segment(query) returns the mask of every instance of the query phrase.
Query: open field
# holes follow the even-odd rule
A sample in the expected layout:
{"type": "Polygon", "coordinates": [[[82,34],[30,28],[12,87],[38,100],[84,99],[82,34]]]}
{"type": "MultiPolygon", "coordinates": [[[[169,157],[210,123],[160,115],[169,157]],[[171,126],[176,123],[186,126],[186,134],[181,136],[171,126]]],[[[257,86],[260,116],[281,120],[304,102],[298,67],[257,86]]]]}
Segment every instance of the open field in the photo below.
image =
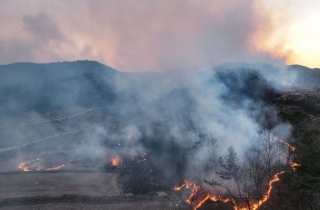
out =
{"type": "Polygon", "coordinates": [[[162,195],[163,196],[155,195],[144,195],[136,196],[121,194],[121,190],[117,186],[117,173],[77,172],[69,172],[41,173],[34,172],[30,173],[10,173],[0,175],[0,208],[3,209],[173,209],[180,200],[176,197],[172,198],[172,196],[162,195]]]}
{"type": "Polygon", "coordinates": [[[34,209],[44,210],[62,209],[60,210],[69,209],[88,210],[86,209],[95,210],[126,210],[131,209],[148,210],[152,209],[153,210],[170,210],[179,209],[177,208],[176,208],[171,204],[167,202],[155,201],[148,201],[150,202],[145,202],[125,203],[109,204],[105,205],[97,204],[98,205],[90,204],[79,204],[75,203],[71,204],[67,203],[59,203],[39,205],[29,205],[13,206],[0,208],[3,210],[29,210],[34,209]]]}
{"type": "Polygon", "coordinates": [[[111,128],[117,124],[118,120],[110,116],[102,110],[92,109],[70,109],[47,113],[42,116],[31,114],[17,118],[1,120],[0,133],[1,154],[0,169],[0,209],[120,209],[176,209],[176,205],[181,201],[174,195],[168,195],[165,193],[160,196],[156,194],[152,195],[141,195],[123,194],[117,185],[118,174],[116,169],[109,172],[103,172],[99,166],[99,162],[92,163],[80,155],[80,158],[76,158],[75,153],[79,143],[84,137],[86,131],[94,125],[100,125],[103,121],[103,125],[111,128]],[[39,167],[44,167],[47,164],[59,165],[64,162],[64,167],[58,171],[36,171],[32,165],[35,164],[39,167]],[[39,158],[43,161],[35,161],[30,163],[27,167],[31,167],[32,172],[24,172],[17,167],[24,161],[29,160],[39,158]],[[63,144],[77,145],[68,150],[63,144]],[[32,136],[24,135],[31,132],[32,136]],[[35,149],[32,147],[40,147],[40,149],[35,149]]]}
{"type": "Polygon", "coordinates": [[[0,175],[0,197],[3,199],[8,198],[40,196],[47,195],[45,196],[73,195],[107,196],[115,196],[120,194],[120,191],[116,185],[117,174],[113,173],[26,173],[22,174],[0,175]]]}

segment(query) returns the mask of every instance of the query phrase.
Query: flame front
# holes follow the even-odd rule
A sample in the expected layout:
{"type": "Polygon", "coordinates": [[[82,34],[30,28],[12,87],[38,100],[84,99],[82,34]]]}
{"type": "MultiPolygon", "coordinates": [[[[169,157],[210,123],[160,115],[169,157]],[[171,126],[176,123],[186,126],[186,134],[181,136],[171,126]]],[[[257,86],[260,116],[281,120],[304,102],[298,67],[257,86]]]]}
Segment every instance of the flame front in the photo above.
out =
{"type": "MultiPolygon", "coordinates": [[[[209,192],[205,192],[205,196],[203,198],[196,200],[197,194],[201,188],[200,186],[188,181],[189,180],[185,180],[183,184],[180,186],[176,186],[172,189],[176,191],[180,190],[184,187],[187,189],[191,187],[191,192],[189,196],[186,201],[189,205],[194,205],[193,210],[195,210],[202,206],[205,201],[210,200],[214,202],[224,202],[224,203],[228,202],[232,202],[235,204],[235,201],[229,198],[227,198],[223,199],[214,195],[210,195],[210,193],[209,192]]],[[[264,203],[269,199],[273,186],[274,183],[280,180],[278,176],[286,172],[285,171],[281,171],[281,172],[275,174],[272,180],[270,180],[268,184],[268,188],[261,200],[255,201],[251,201],[251,202],[250,206],[252,210],[256,210],[264,203]]],[[[234,204],[234,209],[237,210],[247,210],[247,207],[238,207],[234,204]]],[[[295,164],[294,164],[295,165],[291,167],[299,166],[295,164]]]]}
{"type": "Polygon", "coordinates": [[[112,166],[117,167],[119,167],[119,162],[118,158],[113,158],[111,162],[112,166]]]}
{"type": "MultiPolygon", "coordinates": [[[[252,208],[252,210],[256,210],[264,203],[269,199],[271,191],[272,191],[273,186],[272,186],[274,182],[276,182],[280,180],[278,176],[282,174],[286,172],[285,171],[281,171],[281,172],[275,174],[272,180],[269,181],[268,185],[268,189],[264,195],[261,200],[257,201],[250,205],[252,208]]],[[[245,207],[237,208],[235,205],[234,209],[237,210],[247,210],[247,207],[245,207]]]]}
{"type": "MultiPolygon", "coordinates": [[[[188,188],[192,187],[192,189],[189,196],[186,201],[189,205],[191,205],[193,201],[193,210],[195,210],[202,206],[202,204],[206,202],[208,200],[210,200],[214,202],[232,202],[234,205],[234,209],[237,210],[246,210],[249,208],[245,207],[241,207],[237,206],[235,200],[227,198],[226,199],[222,199],[219,197],[214,196],[216,195],[210,195],[210,193],[209,192],[205,192],[205,196],[202,196],[202,199],[198,200],[196,198],[198,193],[200,189],[204,189],[197,185],[187,180],[185,180],[183,184],[180,186],[175,186],[172,190],[178,191],[184,188],[188,189],[188,188]]],[[[267,190],[263,196],[261,200],[255,201],[251,200],[250,202],[250,206],[252,210],[256,210],[270,198],[270,196],[273,186],[274,183],[279,181],[280,180],[279,175],[280,175],[286,172],[282,171],[275,174],[272,180],[269,181],[267,190]]],[[[288,146],[293,152],[297,149],[291,145],[287,142],[281,139],[274,137],[274,140],[277,140],[282,143],[288,146]]],[[[297,163],[293,162],[289,164],[293,171],[295,171],[297,167],[302,165],[297,163]]]]}
{"type": "Polygon", "coordinates": [[[38,159],[35,159],[23,162],[18,166],[20,170],[21,168],[21,170],[26,172],[29,171],[31,170],[27,167],[26,168],[26,164],[37,161],[41,160],[39,159],[41,158],[36,158],[38,159]]]}
{"type": "Polygon", "coordinates": [[[282,139],[278,139],[277,137],[273,137],[274,140],[277,140],[282,143],[286,145],[293,151],[297,150],[296,149],[296,148],[291,145],[287,142],[282,139]]]}
{"type": "Polygon", "coordinates": [[[206,191],[201,191],[201,193],[204,193],[204,197],[203,194],[200,199],[198,197],[197,199],[200,190],[204,190],[200,186],[194,183],[187,180],[185,180],[183,184],[180,186],[175,186],[173,189],[173,190],[178,191],[182,189],[183,188],[187,189],[191,188],[191,192],[189,196],[186,200],[186,201],[188,204],[193,206],[193,210],[195,210],[202,206],[202,204],[208,200],[210,200],[214,202],[228,202],[233,200],[226,198],[227,199],[222,199],[213,195],[210,195],[210,193],[206,191]]]}
{"type": "Polygon", "coordinates": [[[23,162],[19,164],[18,168],[25,172],[34,171],[39,171],[43,170],[46,171],[57,170],[62,168],[66,165],[64,164],[50,168],[43,168],[39,166],[37,168],[35,164],[33,166],[32,164],[32,168],[28,167],[27,164],[38,161],[40,161],[40,158],[36,158],[38,159],[34,159],[23,162]]]}
{"type": "Polygon", "coordinates": [[[60,165],[55,167],[44,169],[46,171],[57,170],[64,167],[66,165],[64,164],[60,165]]]}
{"type": "Polygon", "coordinates": [[[294,172],[295,170],[296,172],[296,167],[300,166],[302,165],[294,162],[292,162],[291,164],[290,162],[290,166],[294,172]]]}

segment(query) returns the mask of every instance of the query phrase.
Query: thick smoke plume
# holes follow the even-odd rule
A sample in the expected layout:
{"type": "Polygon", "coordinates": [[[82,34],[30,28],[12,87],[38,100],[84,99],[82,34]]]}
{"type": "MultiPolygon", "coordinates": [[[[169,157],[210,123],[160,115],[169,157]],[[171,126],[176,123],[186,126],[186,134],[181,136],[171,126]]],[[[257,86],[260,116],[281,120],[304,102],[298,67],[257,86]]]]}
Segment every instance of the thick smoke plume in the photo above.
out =
{"type": "MultiPolygon", "coordinates": [[[[173,72],[144,74],[140,73],[123,74],[96,62],[80,61],[50,64],[18,64],[3,66],[4,80],[1,112],[9,119],[21,117],[21,113],[27,113],[35,118],[31,122],[1,121],[2,141],[2,153],[9,151],[21,151],[14,159],[16,166],[26,157],[34,157],[52,150],[68,153],[68,159],[74,163],[83,161],[98,165],[117,157],[119,161],[128,166],[137,162],[145,162],[140,171],[146,170],[155,173],[155,189],[170,189],[173,185],[181,183],[185,178],[202,181],[206,178],[213,176],[218,166],[218,158],[225,155],[230,145],[234,148],[241,162],[246,160],[246,153],[254,144],[264,130],[270,131],[273,136],[286,139],[290,137],[290,125],[280,120],[276,108],[269,102],[278,96],[281,89],[290,87],[290,82],[283,84],[284,75],[296,76],[285,70],[281,71],[267,65],[247,65],[233,64],[210,69],[202,69],[195,71],[178,70],[173,72]],[[10,73],[24,68],[33,76],[24,82],[10,81],[10,73]],[[63,117],[53,120],[46,119],[44,114],[49,112],[53,114],[56,112],[63,117]],[[59,112],[76,106],[84,108],[64,113],[59,112]],[[271,78],[270,70],[276,72],[279,76],[271,78]],[[44,98],[44,100],[29,100],[32,94],[34,99],[44,98]],[[166,184],[159,184],[158,180],[163,180],[166,184]],[[132,158],[139,158],[132,163],[132,158]],[[13,139],[10,143],[5,139],[13,139]]],[[[137,171],[124,171],[124,173],[137,173],[137,171]]]]}
{"type": "MultiPolygon", "coordinates": [[[[4,1],[0,10],[0,23],[2,27],[2,32],[0,36],[0,63],[5,64],[15,62],[54,62],[64,60],[90,59],[102,62],[122,71],[138,72],[171,70],[180,68],[209,67],[228,62],[275,61],[290,61],[293,53],[284,47],[285,40],[278,33],[280,29],[283,34],[290,19],[285,19],[286,14],[282,8],[274,7],[267,9],[266,2],[249,0],[233,0],[226,2],[217,0],[207,1],[177,0],[173,2],[169,0],[117,1],[92,1],[84,0],[63,2],[37,1],[31,3],[18,1],[4,1]],[[282,16],[277,14],[281,12],[282,16]]],[[[289,5],[285,5],[287,9],[289,5]]]]}

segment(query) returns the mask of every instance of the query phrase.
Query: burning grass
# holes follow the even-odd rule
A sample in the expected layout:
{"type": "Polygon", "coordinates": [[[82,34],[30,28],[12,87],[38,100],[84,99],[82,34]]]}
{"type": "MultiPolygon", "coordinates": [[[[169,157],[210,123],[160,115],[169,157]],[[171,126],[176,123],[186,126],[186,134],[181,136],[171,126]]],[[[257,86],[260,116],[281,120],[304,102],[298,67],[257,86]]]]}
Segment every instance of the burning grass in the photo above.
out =
{"type": "MultiPolygon", "coordinates": [[[[172,189],[175,191],[179,191],[183,189],[185,189],[189,191],[189,196],[186,200],[186,202],[190,205],[193,210],[196,210],[200,208],[205,202],[222,203],[232,203],[234,207],[234,210],[247,210],[248,206],[247,205],[241,206],[244,204],[238,203],[240,202],[236,200],[231,198],[227,198],[220,196],[215,195],[210,192],[210,190],[208,190],[198,185],[187,180],[185,180],[185,182],[180,186],[176,186],[172,189]]],[[[268,189],[260,200],[256,200],[250,199],[248,200],[250,207],[251,210],[256,210],[260,207],[266,202],[267,202],[270,197],[274,183],[279,181],[280,180],[279,175],[280,175],[286,172],[285,171],[281,171],[281,172],[275,174],[272,180],[269,181],[268,185],[268,189]]]]}
{"type": "Polygon", "coordinates": [[[18,167],[19,169],[25,172],[36,171],[47,171],[58,170],[64,167],[66,165],[64,164],[59,165],[57,166],[53,166],[47,167],[45,166],[49,163],[42,162],[40,158],[38,158],[30,160],[20,163],[18,167]]]}
{"type": "MultiPolygon", "coordinates": [[[[262,205],[268,201],[271,195],[274,183],[280,181],[279,176],[285,173],[287,171],[280,171],[273,176],[268,182],[267,189],[261,198],[257,200],[252,198],[244,197],[246,198],[238,198],[225,197],[220,195],[216,195],[213,190],[207,189],[191,181],[185,180],[183,184],[179,186],[176,186],[172,189],[175,191],[187,190],[189,194],[188,198],[184,201],[194,210],[201,208],[204,204],[208,202],[219,203],[232,203],[234,210],[248,210],[246,209],[254,210],[258,210],[262,205]]],[[[294,152],[296,148],[291,145],[283,140],[275,138],[273,139],[283,143],[289,147],[294,152]]],[[[299,163],[292,162],[289,164],[293,171],[295,171],[297,167],[301,166],[299,163]]],[[[217,184],[215,186],[221,186],[223,185],[217,184]]]]}

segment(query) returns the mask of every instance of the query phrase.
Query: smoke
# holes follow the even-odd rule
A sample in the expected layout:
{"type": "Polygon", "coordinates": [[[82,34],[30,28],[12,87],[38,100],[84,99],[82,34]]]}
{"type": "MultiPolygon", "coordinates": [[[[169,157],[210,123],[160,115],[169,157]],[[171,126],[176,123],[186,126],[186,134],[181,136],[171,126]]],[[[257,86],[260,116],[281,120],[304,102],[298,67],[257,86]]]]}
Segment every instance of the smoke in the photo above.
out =
{"type": "Polygon", "coordinates": [[[155,1],[151,0],[137,1],[92,1],[82,0],[63,2],[39,1],[28,2],[5,1],[2,6],[0,19],[3,32],[0,43],[0,63],[21,62],[49,62],[65,60],[90,59],[100,61],[122,71],[161,71],[181,68],[208,67],[214,66],[228,62],[277,61],[281,62],[291,59],[292,53],[283,46],[285,42],[281,36],[286,31],[284,27],[288,21],[283,8],[273,7],[266,7],[265,1],[235,0],[226,2],[220,1],[206,1],[196,2],[188,0],[167,1],[155,1]],[[277,14],[281,11],[282,16],[277,14]],[[282,32],[279,36],[278,30],[282,32]]]}
{"type": "MultiPolygon", "coordinates": [[[[278,111],[271,101],[283,90],[294,87],[305,87],[309,79],[299,79],[299,71],[286,69],[282,62],[287,59],[288,53],[280,49],[258,47],[262,39],[268,39],[275,26],[267,14],[262,13],[258,3],[250,0],[225,2],[221,1],[146,1],[142,3],[133,1],[92,1],[71,1],[60,3],[37,2],[30,13],[24,3],[18,3],[19,17],[15,19],[12,30],[17,36],[11,37],[9,32],[0,39],[0,62],[29,61],[38,62],[83,59],[96,59],[125,71],[138,71],[178,69],[173,72],[124,74],[95,62],[56,63],[39,65],[22,63],[3,66],[0,94],[1,98],[1,112],[8,120],[1,121],[1,153],[14,156],[17,165],[25,158],[54,151],[68,151],[68,163],[89,163],[96,166],[109,161],[115,156],[121,158],[141,156],[146,152],[147,166],[171,185],[189,177],[201,180],[218,167],[217,158],[226,154],[228,147],[233,146],[241,162],[246,160],[245,154],[265,128],[279,138],[290,138],[291,126],[278,116],[278,111]],[[275,66],[263,63],[247,64],[251,61],[271,61],[275,66]],[[210,68],[219,64],[215,69],[210,68]]],[[[5,7],[13,7],[7,1],[5,7]]]]}
{"type": "MultiPolygon", "coordinates": [[[[214,153],[216,157],[223,156],[229,146],[234,146],[241,160],[247,149],[257,137],[262,129],[266,128],[281,138],[286,138],[290,136],[290,126],[282,121],[278,116],[277,109],[267,102],[278,95],[278,90],[273,87],[279,82],[266,79],[272,73],[263,71],[266,66],[259,68],[251,68],[247,65],[232,64],[211,69],[204,69],[196,71],[177,71],[155,74],[122,74],[95,62],[82,61],[84,62],[45,64],[41,65],[25,64],[3,66],[5,72],[10,69],[3,77],[2,96],[3,103],[1,108],[3,114],[14,121],[2,121],[2,147],[18,146],[27,143],[23,153],[35,155],[43,150],[55,148],[62,151],[66,149],[74,151],[74,158],[97,160],[98,159],[108,159],[115,155],[127,154],[132,156],[146,152],[151,162],[169,178],[180,170],[180,176],[196,176],[195,169],[201,172],[203,165],[213,160],[209,154],[214,153]],[[10,80],[10,72],[14,75],[23,68],[30,73],[29,77],[23,77],[29,81],[18,82],[18,87],[14,86],[14,80],[10,80]],[[207,145],[210,139],[216,140],[215,148],[207,145]],[[40,80],[36,86],[31,84],[35,81],[40,80]],[[73,110],[77,106],[86,108],[77,109],[73,110]],[[37,69],[43,69],[40,75],[37,69]],[[183,165],[183,170],[180,168],[176,165],[183,165]],[[47,112],[54,117],[46,116],[47,112]],[[140,77],[145,79],[135,80],[140,77]],[[20,115],[27,112],[26,116],[20,115]]],[[[277,81],[281,81],[285,78],[279,76],[277,81]]]]}
{"type": "MultiPolygon", "coordinates": [[[[235,149],[241,162],[245,161],[245,155],[249,148],[254,145],[264,129],[268,130],[275,136],[286,139],[290,137],[291,131],[291,126],[280,118],[277,108],[269,102],[279,96],[279,91],[287,87],[281,83],[285,78],[280,75],[289,75],[288,71],[283,72],[275,67],[268,68],[262,64],[248,65],[233,64],[210,69],[186,73],[178,70],[174,73],[169,71],[166,76],[162,74],[147,74],[137,87],[137,90],[130,89],[134,96],[124,103],[116,103],[112,109],[122,109],[121,113],[125,116],[131,130],[134,129],[138,137],[134,144],[127,148],[129,151],[146,152],[148,161],[158,173],[162,174],[169,183],[174,184],[186,178],[196,179],[207,178],[213,175],[214,171],[218,166],[217,160],[219,156],[224,156],[231,145],[235,149]],[[273,70],[278,76],[277,80],[266,79],[272,75],[273,70]]],[[[129,74],[136,78],[144,74],[129,74]]],[[[127,91],[126,95],[130,95],[127,91]]]]}

